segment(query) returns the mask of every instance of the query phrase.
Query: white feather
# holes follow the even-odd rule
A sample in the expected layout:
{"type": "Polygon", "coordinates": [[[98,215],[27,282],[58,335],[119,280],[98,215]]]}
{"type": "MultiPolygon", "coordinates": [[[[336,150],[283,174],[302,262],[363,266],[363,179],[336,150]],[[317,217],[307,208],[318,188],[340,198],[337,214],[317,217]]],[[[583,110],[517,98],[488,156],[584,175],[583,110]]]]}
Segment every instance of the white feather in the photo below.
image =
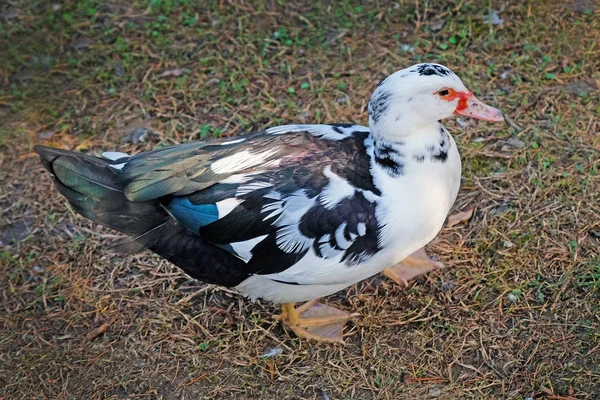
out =
{"type": "Polygon", "coordinates": [[[230,243],[231,246],[238,256],[246,262],[252,257],[251,250],[259,243],[269,235],[263,235],[258,237],[250,239],[245,241],[230,243]]]}
{"type": "Polygon", "coordinates": [[[276,238],[276,243],[281,250],[288,253],[305,251],[311,244],[313,240],[305,236],[299,231],[298,225],[301,218],[314,204],[315,200],[308,197],[302,189],[295,192],[282,202],[282,211],[274,224],[281,228],[277,231],[276,238]]]}
{"type": "Polygon", "coordinates": [[[228,214],[243,201],[235,198],[229,198],[215,203],[216,207],[217,205],[218,215],[219,219],[222,218],[228,214]]]}
{"type": "Polygon", "coordinates": [[[281,198],[281,193],[278,192],[274,190],[273,190],[262,196],[265,198],[276,200],[280,200],[281,198]]]}
{"type": "Polygon", "coordinates": [[[323,258],[328,259],[339,255],[340,251],[332,247],[330,243],[329,242],[331,237],[328,233],[320,239],[319,244],[319,249],[323,258]]]}
{"type": "Polygon", "coordinates": [[[364,222],[359,222],[361,223],[357,224],[357,231],[359,236],[364,236],[366,233],[366,226],[364,222]]]}
{"type": "Polygon", "coordinates": [[[265,221],[280,214],[283,210],[281,202],[277,201],[277,202],[270,203],[263,206],[261,210],[261,213],[270,213],[264,217],[262,221],[265,221]]]}
{"type": "Polygon", "coordinates": [[[278,126],[266,129],[266,133],[276,135],[299,132],[307,132],[312,135],[321,137],[327,140],[342,140],[352,135],[352,133],[357,131],[362,132],[369,132],[369,128],[358,125],[352,125],[348,127],[336,127],[324,124],[306,124],[304,125],[286,125],[278,126]]]}
{"type": "Polygon", "coordinates": [[[336,242],[341,249],[347,249],[354,242],[351,240],[346,240],[344,233],[344,231],[346,228],[347,224],[345,222],[339,226],[335,233],[335,236],[336,242]]]}
{"type": "Polygon", "coordinates": [[[236,192],[236,196],[240,196],[245,195],[256,190],[267,188],[272,186],[272,183],[268,182],[264,182],[258,181],[260,182],[252,182],[248,184],[244,184],[239,186],[236,192]]]}
{"type": "Polygon", "coordinates": [[[324,175],[329,179],[329,184],[324,187],[319,197],[324,207],[328,209],[332,209],[340,202],[344,199],[354,195],[356,188],[347,181],[331,171],[331,166],[326,166],[323,171],[324,175]]]}
{"type": "Polygon", "coordinates": [[[245,141],[246,139],[244,138],[240,138],[242,139],[238,139],[227,141],[220,143],[220,145],[225,146],[223,145],[228,145],[240,143],[245,141]]]}
{"type": "Polygon", "coordinates": [[[228,173],[232,173],[255,167],[265,163],[266,159],[277,152],[279,149],[270,149],[265,151],[257,153],[253,153],[247,150],[244,150],[227,157],[225,157],[216,161],[211,165],[211,169],[213,172],[223,174],[228,173]]]}
{"type": "Polygon", "coordinates": [[[297,224],[292,224],[290,225],[284,226],[277,231],[276,238],[276,242],[279,248],[286,253],[299,253],[304,251],[310,247],[313,241],[314,240],[305,236],[299,231],[297,224]]]}
{"type": "Polygon", "coordinates": [[[229,184],[238,184],[246,182],[254,178],[254,176],[263,172],[265,171],[254,171],[250,173],[232,175],[220,181],[220,183],[229,184]]]}
{"type": "Polygon", "coordinates": [[[112,164],[108,166],[116,170],[120,170],[124,167],[126,163],[122,163],[118,164],[112,164]]]}
{"type": "Polygon", "coordinates": [[[114,152],[110,151],[108,152],[104,152],[100,155],[104,158],[110,161],[114,161],[118,160],[122,158],[129,158],[130,156],[129,154],[121,152],[114,152]]]}

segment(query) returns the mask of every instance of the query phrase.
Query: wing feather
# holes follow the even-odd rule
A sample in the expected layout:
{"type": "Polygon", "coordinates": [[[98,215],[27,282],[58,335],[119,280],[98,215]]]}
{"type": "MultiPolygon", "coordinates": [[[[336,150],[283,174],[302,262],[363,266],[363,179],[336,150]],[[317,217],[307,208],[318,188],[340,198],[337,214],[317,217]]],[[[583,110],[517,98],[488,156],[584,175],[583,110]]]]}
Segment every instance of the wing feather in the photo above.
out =
{"type": "Polygon", "coordinates": [[[360,263],[378,251],[378,225],[375,213],[379,192],[374,185],[370,172],[368,128],[349,124],[331,125],[294,125],[271,128],[264,132],[219,144],[191,143],[142,154],[126,159],[124,167],[116,172],[125,184],[125,193],[131,201],[143,201],[160,198],[171,216],[192,233],[235,255],[245,262],[249,273],[276,274],[296,264],[309,252],[321,259],[339,259],[350,267],[360,263]]]}

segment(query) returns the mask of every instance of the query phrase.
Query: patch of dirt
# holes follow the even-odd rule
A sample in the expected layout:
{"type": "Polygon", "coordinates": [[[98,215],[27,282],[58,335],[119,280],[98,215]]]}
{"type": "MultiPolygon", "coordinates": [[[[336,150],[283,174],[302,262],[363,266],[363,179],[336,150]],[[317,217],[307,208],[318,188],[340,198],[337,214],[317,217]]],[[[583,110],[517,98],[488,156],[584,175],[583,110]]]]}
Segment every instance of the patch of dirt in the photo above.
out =
{"type": "Polygon", "coordinates": [[[571,10],[580,13],[591,13],[599,11],[599,6],[598,1],[594,0],[567,0],[564,5],[571,10]]]}
{"type": "Polygon", "coordinates": [[[577,95],[587,95],[597,90],[598,88],[597,84],[590,80],[576,80],[578,81],[573,81],[563,86],[564,89],[567,93],[577,95]]]}
{"type": "Polygon", "coordinates": [[[31,228],[34,223],[34,218],[23,218],[6,225],[0,227],[0,247],[7,247],[28,237],[31,232],[31,228]]]}

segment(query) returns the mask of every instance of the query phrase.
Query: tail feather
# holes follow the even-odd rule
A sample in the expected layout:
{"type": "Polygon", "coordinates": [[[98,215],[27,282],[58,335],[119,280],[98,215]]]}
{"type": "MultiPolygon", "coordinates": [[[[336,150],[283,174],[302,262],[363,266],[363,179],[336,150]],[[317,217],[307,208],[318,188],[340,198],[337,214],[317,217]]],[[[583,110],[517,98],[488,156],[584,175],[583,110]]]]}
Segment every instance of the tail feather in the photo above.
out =
{"type": "Polygon", "coordinates": [[[56,185],[60,193],[66,197],[76,211],[85,217],[105,226],[135,237],[142,235],[167,221],[169,217],[158,201],[138,202],[130,202],[125,195],[117,176],[117,172],[110,168],[111,162],[100,158],[81,153],[35,145],[34,149],[40,156],[44,167],[53,174],[56,185]]]}
{"type": "Polygon", "coordinates": [[[59,149],[38,145],[34,146],[34,151],[40,155],[43,166],[50,172],[54,174],[52,165],[53,161],[57,159],[58,157],[72,154],[74,153],[67,150],[59,149]]]}
{"type": "Polygon", "coordinates": [[[61,183],[75,191],[94,199],[99,200],[107,196],[113,195],[117,196],[123,192],[115,181],[115,174],[108,166],[109,164],[103,160],[95,158],[84,158],[71,155],[67,155],[56,158],[52,164],[55,176],[61,183]]]}
{"type": "Polygon", "coordinates": [[[162,206],[161,201],[154,192],[151,199],[138,198],[136,202],[129,200],[124,192],[123,181],[111,165],[121,160],[112,162],[85,154],[40,146],[35,146],[34,150],[40,155],[45,168],[53,174],[56,186],[61,194],[66,197],[76,212],[93,221],[131,236],[133,238],[118,246],[132,250],[139,251],[146,247],[177,265],[192,277],[206,282],[235,287],[249,275],[245,270],[245,263],[225,250],[212,245],[174,220],[162,206]]]}

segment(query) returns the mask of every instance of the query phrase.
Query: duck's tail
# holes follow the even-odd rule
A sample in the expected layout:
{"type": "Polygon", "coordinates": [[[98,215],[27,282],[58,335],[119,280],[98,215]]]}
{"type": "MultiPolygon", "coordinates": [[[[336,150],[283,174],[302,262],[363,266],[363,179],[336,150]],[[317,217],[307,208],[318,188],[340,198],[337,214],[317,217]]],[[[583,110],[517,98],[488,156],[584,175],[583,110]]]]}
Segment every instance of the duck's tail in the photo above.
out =
{"type": "Polygon", "coordinates": [[[208,283],[213,283],[229,286],[236,286],[249,275],[244,269],[245,263],[221,248],[212,245],[176,222],[163,207],[159,198],[143,201],[130,201],[124,193],[124,185],[119,177],[119,165],[123,160],[108,160],[76,152],[35,145],[34,150],[40,155],[44,167],[53,175],[55,183],[60,193],[67,198],[73,209],[90,220],[128,235],[132,238],[120,244],[118,248],[137,251],[147,248],[167,259],[181,268],[192,277],[208,283]]]}
{"type": "Polygon", "coordinates": [[[44,167],[53,175],[56,186],[60,193],[67,198],[74,210],[89,219],[100,224],[134,237],[141,235],[163,224],[169,220],[169,215],[160,205],[158,201],[133,202],[127,199],[118,178],[118,170],[114,169],[115,162],[77,152],[47,147],[38,145],[33,148],[40,156],[44,167]]]}

